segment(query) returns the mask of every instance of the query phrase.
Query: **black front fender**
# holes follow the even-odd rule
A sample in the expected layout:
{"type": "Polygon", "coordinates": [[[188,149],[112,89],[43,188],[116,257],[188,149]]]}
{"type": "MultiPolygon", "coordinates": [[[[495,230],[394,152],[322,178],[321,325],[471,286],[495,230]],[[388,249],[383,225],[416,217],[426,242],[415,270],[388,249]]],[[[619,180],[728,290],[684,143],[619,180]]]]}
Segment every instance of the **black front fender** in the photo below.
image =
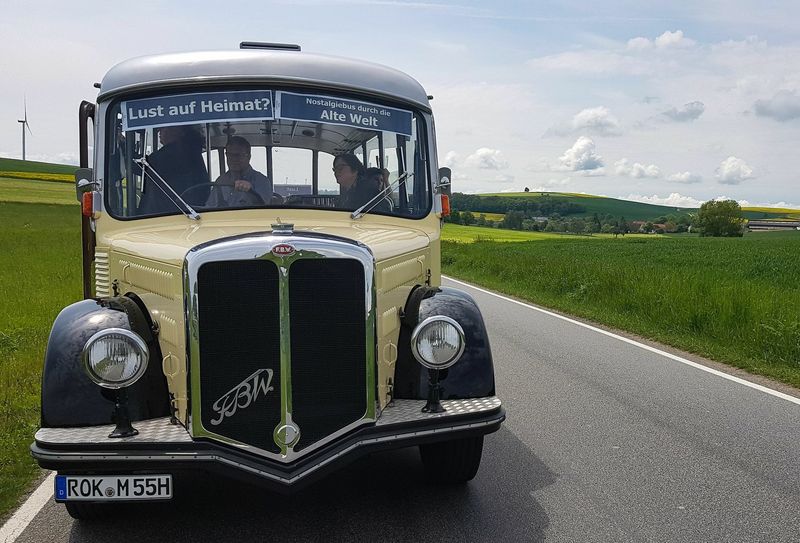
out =
{"type": "Polygon", "coordinates": [[[465,349],[460,359],[448,369],[440,372],[440,381],[443,387],[442,399],[458,399],[494,396],[495,386],[492,356],[488,337],[482,316],[477,305],[470,295],[460,290],[448,287],[418,287],[410,294],[405,310],[400,334],[393,397],[407,399],[428,399],[428,371],[413,356],[410,345],[412,331],[418,323],[431,316],[440,315],[451,317],[461,325],[465,334],[465,349]]]}
{"type": "Polygon", "coordinates": [[[111,424],[114,405],[114,392],[103,388],[91,381],[83,369],[82,353],[87,340],[99,330],[117,327],[134,331],[144,339],[150,352],[148,367],[143,377],[129,388],[129,413],[133,421],[168,415],[170,411],[167,384],[161,368],[161,355],[149,317],[137,299],[121,296],[107,299],[79,301],[63,309],[54,322],[47,345],[42,379],[41,420],[42,427],[61,427],[111,424]]]}

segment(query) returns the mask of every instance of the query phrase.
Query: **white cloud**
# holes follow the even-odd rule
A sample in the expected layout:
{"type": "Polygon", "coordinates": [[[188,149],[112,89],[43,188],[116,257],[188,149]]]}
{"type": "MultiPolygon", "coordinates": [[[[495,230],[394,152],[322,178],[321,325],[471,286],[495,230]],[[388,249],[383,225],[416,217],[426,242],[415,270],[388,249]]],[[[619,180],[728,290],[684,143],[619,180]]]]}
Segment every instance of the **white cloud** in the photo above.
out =
{"type": "MultiPolygon", "coordinates": [[[[75,165],[79,165],[79,157],[77,153],[71,152],[61,152],[56,154],[35,154],[27,153],[26,158],[27,160],[58,164],[75,165]]],[[[0,152],[0,156],[11,156],[9,155],[4,155],[0,152]]]]}
{"type": "Polygon", "coordinates": [[[586,51],[572,51],[536,58],[528,61],[527,65],[536,72],[550,72],[575,74],[583,76],[592,75],[610,75],[619,74],[642,75],[654,72],[654,67],[643,59],[635,58],[630,55],[622,54],[612,51],[594,50],[586,51]]]}
{"type": "Polygon", "coordinates": [[[647,38],[641,37],[631,38],[627,43],[627,48],[633,50],[642,50],[649,49],[653,47],[653,42],[647,38]]]}
{"type": "Polygon", "coordinates": [[[699,101],[693,101],[685,104],[680,109],[672,108],[666,111],[662,112],[662,115],[678,122],[686,122],[695,120],[701,116],[705,110],[705,106],[703,102],[699,101]]]}
{"type": "Polygon", "coordinates": [[[587,108],[574,115],[571,121],[562,125],[553,127],[546,132],[545,135],[559,135],[563,136],[573,134],[589,134],[603,136],[616,136],[621,135],[620,124],[616,117],[612,115],[609,109],[603,106],[587,108]]]}
{"type": "Polygon", "coordinates": [[[743,160],[733,156],[730,156],[722,162],[716,170],[718,182],[722,184],[735,185],[739,185],[742,181],[753,178],[753,171],[743,160]]]}
{"type": "Polygon", "coordinates": [[[754,104],[754,108],[756,115],[764,117],[769,117],[775,120],[784,122],[800,117],[800,96],[797,91],[781,90],[774,95],[773,98],[766,100],[757,100],[754,104]]]}
{"type": "Polygon", "coordinates": [[[657,195],[649,196],[637,194],[630,194],[622,199],[633,201],[659,205],[663,205],[673,207],[680,207],[697,208],[704,202],[702,201],[690,196],[683,195],[679,193],[675,192],[666,197],[661,197],[657,195]]]}
{"type": "Polygon", "coordinates": [[[652,41],[644,37],[637,37],[630,39],[627,43],[627,50],[638,51],[651,49],[654,47],[658,49],[677,48],[686,48],[694,46],[696,42],[685,37],[682,30],[678,30],[674,32],[666,31],[652,41]]]}
{"type": "Polygon", "coordinates": [[[467,166],[482,169],[497,170],[509,168],[509,163],[504,159],[501,151],[496,149],[484,148],[477,149],[473,154],[468,156],[465,162],[467,166]]]}
{"type": "Polygon", "coordinates": [[[678,30],[674,32],[667,31],[665,32],[655,39],[655,46],[660,49],[669,48],[685,48],[695,46],[695,41],[684,37],[683,30],[678,30]]]}
{"type": "Polygon", "coordinates": [[[793,204],[782,201],[773,203],[767,202],[766,203],[750,202],[747,200],[737,200],[741,207],[762,207],[775,208],[792,209],[796,209],[800,210],[800,204],[793,204]]]}
{"type": "Polygon", "coordinates": [[[604,165],[602,157],[595,153],[595,145],[592,139],[581,135],[576,141],[575,144],[562,155],[559,159],[561,163],[561,170],[577,171],[596,170],[604,165]]]}
{"type": "Polygon", "coordinates": [[[507,183],[512,182],[515,180],[515,176],[506,174],[498,174],[493,180],[493,181],[503,183],[507,183]]]}
{"type": "Polygon", "coordinates": [[[667,179],[668,181],[686,184],[691,184],[698,183],[702,182],[702,177],[698,174],[687,171],[681,172],[670,175],[667,179]]]}
{"type": "Polygon", "coordinates": [[[629,177],[638,179],[643,178],[658,178],[660,175],[660,170],[657,165],[651,164],[646,166],[639,163],[630,164],[627,158],[622,158],[614,164],[615,168],[615,172],[617,175],[629,177]]]}
{"type": "Polygon", "coordinates": [[[460,161],[460,156],[457,152],[450,150],[452,151],[448,151],[441,162],[441,166],[446,167],[452,168],[457,165],[460,161]]]}

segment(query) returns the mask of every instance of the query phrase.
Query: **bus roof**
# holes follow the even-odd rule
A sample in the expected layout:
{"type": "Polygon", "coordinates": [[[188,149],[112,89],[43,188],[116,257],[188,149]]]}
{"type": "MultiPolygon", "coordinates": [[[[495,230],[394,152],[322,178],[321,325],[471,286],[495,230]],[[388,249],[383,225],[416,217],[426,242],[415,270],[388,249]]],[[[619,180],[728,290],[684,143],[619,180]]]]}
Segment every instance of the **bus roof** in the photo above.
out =
{"type": "Polygon", "coordinates": [[[407,74],[386,66],[353,59],[295,51],[253,50],[234,50],[167,54],[139,57],[127,60],[111,68],[102,80],[98,100],[106,100],[124,92],[191,85],[217,85],[223,83],[255,83],[298,85],[363,93],[409,103],[430,112],[430,107],[426,92],[418,82],[407,74]]]}

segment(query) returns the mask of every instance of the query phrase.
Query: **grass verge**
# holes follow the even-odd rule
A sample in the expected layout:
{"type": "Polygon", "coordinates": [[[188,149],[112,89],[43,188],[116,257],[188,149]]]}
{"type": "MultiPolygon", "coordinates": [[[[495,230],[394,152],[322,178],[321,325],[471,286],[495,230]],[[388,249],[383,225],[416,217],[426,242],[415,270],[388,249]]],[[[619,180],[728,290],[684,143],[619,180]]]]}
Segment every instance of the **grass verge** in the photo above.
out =
{"type": "Polygon", "coordinates": [[[585,239],[563,237],[524,242],[478,241],[471,243],[443,240],[443,270],[446,274],[545,306],[624,330],[800,387],[800,258],[800,232],[766,232],[749,234],[744,238],[729,239],[686,236],[605,238],[593,237],[585,239]]]}
{"type": "MultiPolygon", "coordinates": [[[[81,298],[80,212],[72,205],[49,205],[0,201],[0,245],[2,249],[0,267],[0,519],[8,514],[36,475],[37,468],[27,449],[39,424],[41,371],[45,347],[52,323],[60,309],[81,298]]],[[[5,198],[8,194],[4,189],[0,197],[5,198]]]]}

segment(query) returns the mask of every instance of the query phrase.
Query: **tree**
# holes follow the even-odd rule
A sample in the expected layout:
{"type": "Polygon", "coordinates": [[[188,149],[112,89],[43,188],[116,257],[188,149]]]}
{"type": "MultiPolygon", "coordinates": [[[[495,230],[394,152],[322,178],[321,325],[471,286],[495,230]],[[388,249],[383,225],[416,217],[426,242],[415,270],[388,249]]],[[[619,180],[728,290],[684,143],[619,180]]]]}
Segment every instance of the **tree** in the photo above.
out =
{"type": "Polygon", "coordinates": [[[699,212],[696,218],[695,225],[699,230],[701,236],[725,237],[741,237],[743,234],[744,219],[740,205],[734,200],[723,200],[719,201],[709,201],[702,204],[699,212]]]}
{"type": "Polygon", "coordinates": [[[525,187],[524,190],[524,192],[529,193],[527,192],[531,192],[530,191],[529,187],[525,187]]]}
{"type": "Polygon", "coordinates": [[[504,228],[520,230],[522,229],[522,223],[524,218],[524,214],[519,211],[510,211],[505,214],[502,224],[504,228]]]}
{"type": "Polygon", "coordinates": [[[476,220],[472,212],[468,211],[466,211],[461,213],[461,220],[464,225],[470,225],[475,224],[476,220]]]}
{"type": "Polygon", "coordinates": [[[598,214],[594,213],[591,221],[587,225],[587,233],[600,233],[602,226],[598,214]]]}

